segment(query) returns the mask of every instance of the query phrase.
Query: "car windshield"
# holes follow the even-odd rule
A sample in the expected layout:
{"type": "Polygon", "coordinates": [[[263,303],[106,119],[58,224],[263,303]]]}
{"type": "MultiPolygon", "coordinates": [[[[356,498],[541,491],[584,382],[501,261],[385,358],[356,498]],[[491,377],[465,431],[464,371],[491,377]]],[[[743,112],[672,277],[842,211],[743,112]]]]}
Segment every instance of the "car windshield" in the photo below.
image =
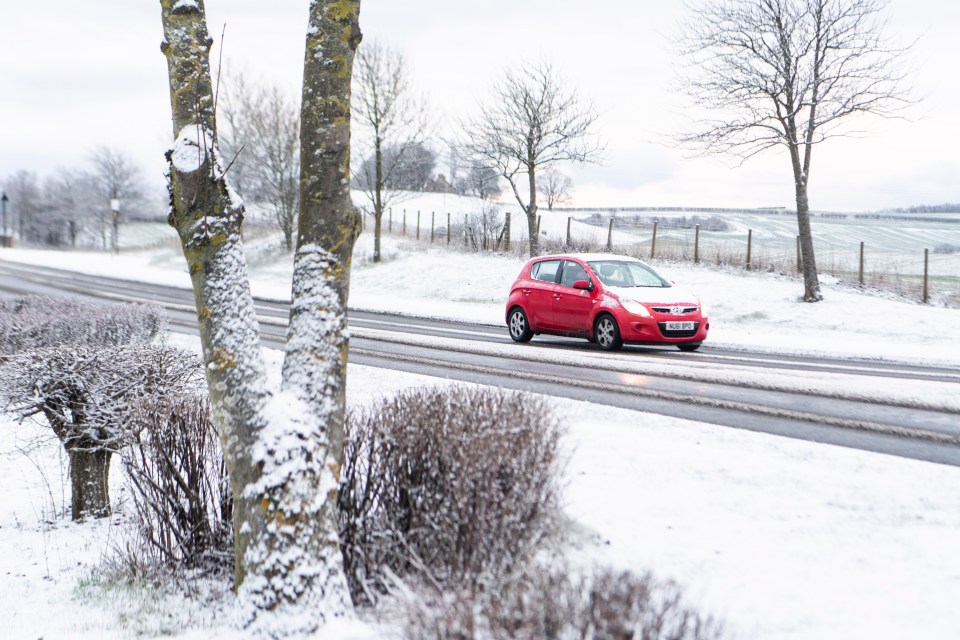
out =
{"type": "Polygon", "coordinates": [[[597,260],[588,263],[603,285],[618,287],[671,287],[670,283],[651,268],[642,262],[636,261],[606,260],[597,260]]]}

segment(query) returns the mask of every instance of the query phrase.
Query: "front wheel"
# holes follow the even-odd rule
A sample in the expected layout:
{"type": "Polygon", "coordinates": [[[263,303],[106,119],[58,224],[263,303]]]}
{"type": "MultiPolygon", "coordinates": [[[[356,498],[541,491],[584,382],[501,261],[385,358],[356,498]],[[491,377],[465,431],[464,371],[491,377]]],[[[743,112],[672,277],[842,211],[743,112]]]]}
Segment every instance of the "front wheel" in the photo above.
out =
{"type": "Polygon", "coordinates": [[[518,307],[511,309],[508,319],[508,327],[511,338],[516,342],[520,343],[527,342],[532,338],[533,334],[531,330],[526,316],[523,310],[518,307]]]}
{"type": "Polygon", "coordinates": [[[677,346],[679,350],[686,352],[692,352],[698,350],[702,343],[685,343],[683,344],[678,344],[677,346]]]}
{"type": "Polygon", "coordinates": [[[618,325],[613,317],[608,315],[602,315],[596,320],[594,328],[594,337],[597,343],[603,350],[612,351],[619,350],[623,344],[618,325]]]}

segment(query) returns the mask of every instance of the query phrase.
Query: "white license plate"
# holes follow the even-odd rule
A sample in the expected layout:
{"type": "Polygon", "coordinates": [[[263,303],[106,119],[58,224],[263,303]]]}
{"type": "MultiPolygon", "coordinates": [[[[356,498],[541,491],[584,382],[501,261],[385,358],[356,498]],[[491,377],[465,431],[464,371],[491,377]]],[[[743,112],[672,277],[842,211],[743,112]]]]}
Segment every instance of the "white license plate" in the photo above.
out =
{"type": "Polygon", "coordinates": [[[694,329],[694,322],[690,321],[678,322],[666,322],[666,330],[671,331],[690,331],[694,329]]]}

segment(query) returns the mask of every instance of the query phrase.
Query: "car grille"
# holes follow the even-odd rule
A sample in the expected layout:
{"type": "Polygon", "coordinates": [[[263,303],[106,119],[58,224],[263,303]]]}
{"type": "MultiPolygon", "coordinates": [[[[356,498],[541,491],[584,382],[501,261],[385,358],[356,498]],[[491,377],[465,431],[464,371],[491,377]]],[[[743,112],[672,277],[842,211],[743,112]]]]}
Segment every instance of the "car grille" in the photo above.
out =
{"type": "Polygon", "coordinates": [[[671,338],[682,338],[695,336],[699,328],[700,324],[699,322],[694,322],[694,327],[692,330],[670,331],[666,330],[666,322],[658,322],[658,326],[661,333],[664,337],[671,338]]]}
{"type": "MultiPolygon", "coordinates": [[[[658,313],[663,313],[668,314],[672,313],[672,307],[649,307],[654,311],[658,313]]],[[[681,313],[684,314],[696,312],[699,308],[694,306],[695,307],[684,307],[681,313]]]]}

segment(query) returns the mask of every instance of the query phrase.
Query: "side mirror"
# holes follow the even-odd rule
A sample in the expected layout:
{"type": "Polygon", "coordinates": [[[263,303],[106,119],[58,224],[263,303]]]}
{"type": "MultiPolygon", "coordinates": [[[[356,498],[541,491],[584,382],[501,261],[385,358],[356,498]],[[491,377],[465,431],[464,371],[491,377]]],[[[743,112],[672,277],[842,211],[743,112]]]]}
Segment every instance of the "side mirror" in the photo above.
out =
{"type": "Polygon", "coordinates": [[[581,290],[593,291],[593,285],[591,281],[583,279],[573,282],[573,288],[581,290]]]}

